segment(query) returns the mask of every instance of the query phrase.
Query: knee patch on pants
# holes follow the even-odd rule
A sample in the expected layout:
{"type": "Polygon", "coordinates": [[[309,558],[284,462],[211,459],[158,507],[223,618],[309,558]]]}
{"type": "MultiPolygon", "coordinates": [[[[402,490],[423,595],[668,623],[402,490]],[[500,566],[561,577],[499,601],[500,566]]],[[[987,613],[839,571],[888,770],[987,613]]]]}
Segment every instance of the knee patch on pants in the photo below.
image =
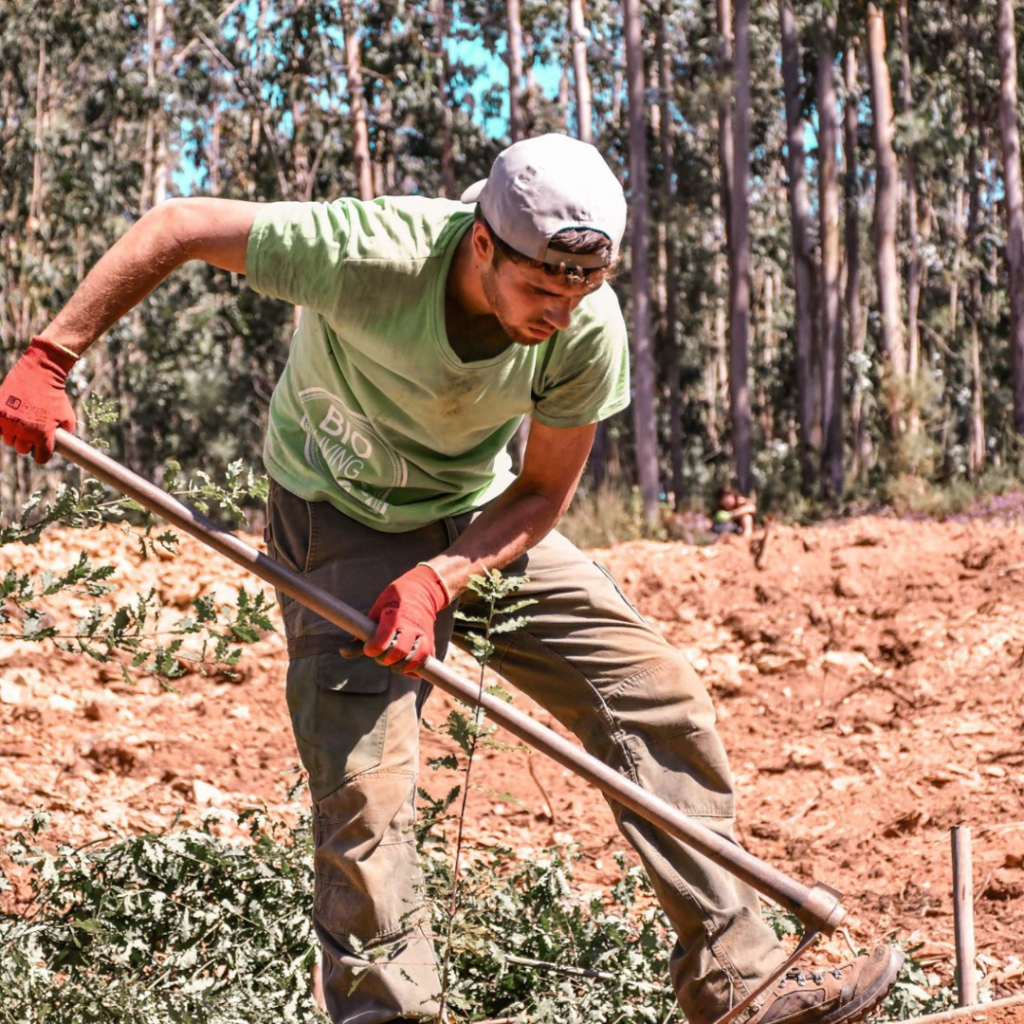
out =
{"type": "Polygon", "coordinates": [[[315,861],[316,885],[314,916],[318,924],[336,936],[353,937],[363,944],[407,933],[418,921],[423,898],[423,878],[417,862],[415,846],[413,793],[417,777],[404,772],[383,770],[366,772],[346,783],[317,804],[314,812],[316,841],[315,861]]]}

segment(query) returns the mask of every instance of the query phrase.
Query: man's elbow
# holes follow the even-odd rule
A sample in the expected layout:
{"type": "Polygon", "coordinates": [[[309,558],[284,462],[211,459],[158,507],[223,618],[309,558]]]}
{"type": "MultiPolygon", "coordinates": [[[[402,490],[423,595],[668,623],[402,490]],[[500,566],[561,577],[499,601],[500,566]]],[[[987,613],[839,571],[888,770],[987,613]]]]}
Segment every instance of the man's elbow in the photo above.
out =
{"type": "Polygon", "coordinates": [[[195,257],[193,246],[197,216],[194,199],[186,197],[169,199],[152,208],[143,215],[137,223],[136,230],[159,239],[160,247],[177,265],[195,257]]]}

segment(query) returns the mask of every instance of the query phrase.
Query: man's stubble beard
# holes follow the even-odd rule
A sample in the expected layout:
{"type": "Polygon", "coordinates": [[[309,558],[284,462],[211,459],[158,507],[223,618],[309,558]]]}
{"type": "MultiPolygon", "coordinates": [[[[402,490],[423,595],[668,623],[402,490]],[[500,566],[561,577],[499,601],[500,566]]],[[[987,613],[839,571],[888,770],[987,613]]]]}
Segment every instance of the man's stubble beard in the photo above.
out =
{"type": "Polygon", "coordinates": [[[514,343],[525,346],[534,346],[545,340],[526,333],[520,328],[511,323],[508,314],[508,305],[499,290],[496,281],[496,272],[492,265],[481,272],[481,286],[492,312],[506,336],[514,343]]]}

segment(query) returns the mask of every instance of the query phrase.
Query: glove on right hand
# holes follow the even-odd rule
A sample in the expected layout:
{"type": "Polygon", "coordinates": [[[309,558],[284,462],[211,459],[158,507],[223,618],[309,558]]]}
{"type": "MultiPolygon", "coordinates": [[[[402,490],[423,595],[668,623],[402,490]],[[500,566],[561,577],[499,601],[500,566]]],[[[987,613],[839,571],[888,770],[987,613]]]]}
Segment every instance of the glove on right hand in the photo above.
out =
{"type": "Polygon", "coordinates": [[[38,465],[48,462],[54,453],[56,427],[72,431],[76,421],[74,411],[65,390],[66,377],[77,360],[73,354],[42,338],[36,337],[0,384],[0,437],[20,454],[28,454],[31,449],[38,465]]]}

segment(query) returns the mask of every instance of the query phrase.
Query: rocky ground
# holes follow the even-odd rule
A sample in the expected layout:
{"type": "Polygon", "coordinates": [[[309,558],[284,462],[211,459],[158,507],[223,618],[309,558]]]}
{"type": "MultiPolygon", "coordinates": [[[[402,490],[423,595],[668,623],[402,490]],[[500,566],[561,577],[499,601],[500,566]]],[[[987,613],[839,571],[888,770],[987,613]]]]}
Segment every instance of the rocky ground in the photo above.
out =
{"type": "MultiPolygon", "coordinates": [[[[750,541],[730,537],[713,546],[636,542],[593,553],[621,579],[625,592],[655,628],[688,653],[714,696],[739,787],[741,840],[752,852],[806,883],[819,880],[844,890],[850,944],[863,947],[894,934],[921,944],[920,958],[944,981],[953,957],[950,826],[972,828],[978,962],[995,997],[1024,992],[1024,521],[1017,501],[998,509],[945,522],[865,517],[808,528],[773,526],[750,541]]],[[[211,806],[235,812],[258,803],[287,818],[300,806],[288,797],[297,762],[283,698],[284,644],[271,632],[248,650],[236,675],[189,673],[168,693],[149,675],[129,686],[114,668],[11,637],[0,640],[0,836],[11,836],[36,807],[51,813],[49,840],[91,841],[108,833],[165,828],[177,813],[194,822],[211,806]]],[[[543,757],[519,751],[483,752],[475,768],[468,826],[476,844],[509,843],[525,857],[552,843],[579,844],[583,884],[601,886],[618,876],[614,854],[623,847],[600,800],[582,783],[543,757]]],[[[0,572],[64,568],[84,549],[96,562],[117,564],[115,601],[152,587],[177,618],[198,593],[231,604],[246,574],[186,538],[177,558],[140,560],[137,541],[109,527],[101,531],[49,530],[38,545],[0,547],[0,572]]],[[[52,613],[58,625],[88,609],[90,598],[55,601],[52,613]]],[[[426,709],[430,721],[443,721],[449,702],[436,693],[426,709]]],[[[439,754],[445,739],[426,732],[423,759],[439,754]]],[[[847,938],[836,936],[827,946],[832,957],[846,953],[847,938]]],[[[424,769],[423,783],[440,791],[447,782],[424,769]]],[[[516,703],[545,722],[547,715],[519,697],[516,703]]],[[[471,675],[475,664],[458,654],[453,662],[471,675]]]]}

